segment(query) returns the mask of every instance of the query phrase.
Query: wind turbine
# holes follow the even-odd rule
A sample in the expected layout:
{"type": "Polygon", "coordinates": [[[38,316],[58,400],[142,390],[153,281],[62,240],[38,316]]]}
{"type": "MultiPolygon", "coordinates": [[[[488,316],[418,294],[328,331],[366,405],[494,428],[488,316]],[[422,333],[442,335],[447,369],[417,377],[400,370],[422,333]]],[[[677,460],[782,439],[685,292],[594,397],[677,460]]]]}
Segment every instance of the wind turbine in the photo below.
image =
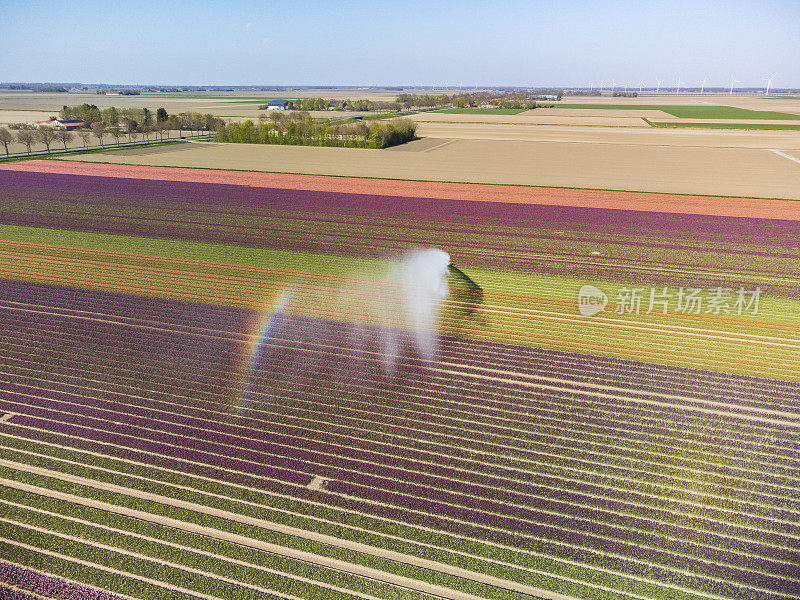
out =
{"type": "Polygon", "coordinates": [[[772,81],[776,75],[775,73],[772,77],[768,78],[762,78],[762,80],[767,82],[766,90],[765,92],[765,96],[769,94],[769,91],[772,85],[772,81]]]}
{"type": "Polygon", "coordinates": [[[623,81],[623,82],[625,85],[625,93],[627,93],[628,83],[629,85],[630,81],[623,81]]]}
{"type": "Polygon", "coordinates": [[[590,85],[590,91],[593,92],[594,86],[594,82],[591,82],[590,85]]]}
{"type": "Polygon", "coordinates": [[[611,89],[611,90],[613,94],[616,84],[616,83],[615,79],[612,78],[611,89]]]}
{"type": "Polygon", "coordinates": [[[703,80],[696,83],[701,84],[701,89],[700,94],[702,95],[704,91],[704,89],[708,84],[707,78],[708,80],[708,76],[707,74],[703,80]]]}
{"type": "Polygon", "coordinates": [[[686,83],[681,81],[680,77],[679,76],[676,86],[676,94],[679,94],[680,90],[680,85],[686,83]]]}
{"type": "Polygon", "coordinates": [[[642,89],[644,85],[643,76],[640,80],[639,88],[639,92],[641,95],[642,89]]]}
{"type": "Polygon", "coordinates": [[[664,80],[657,79],[657,87],[656,94],[658,94],[660,90],[660,86],[663,81],[664,80]]]}
{"type": "Polygon", "coordinates": [[[601,96],[604,88],[605,83],[604,80],[604,79],[602,79],[600,85],[600,90],[601,96]]]}
{"type": "Polygon", "coordinates": [[[740,82],[739,80],[735,80],[735,79],[732,73],[731,79],[729,96],[730,95],[732,95],[733,89],[735,83],[740,82]]]}

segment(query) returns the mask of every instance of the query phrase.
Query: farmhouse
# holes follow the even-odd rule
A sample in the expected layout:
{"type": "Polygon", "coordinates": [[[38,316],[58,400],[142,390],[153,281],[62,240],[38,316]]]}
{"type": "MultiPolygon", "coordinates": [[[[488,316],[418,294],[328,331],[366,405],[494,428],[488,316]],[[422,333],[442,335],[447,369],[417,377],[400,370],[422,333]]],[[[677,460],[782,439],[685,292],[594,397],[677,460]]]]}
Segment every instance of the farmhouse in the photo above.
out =
{"type": "Polygon", "coordinates": [[[281,100],[272,100],[267,105],[267,110],[285,110],[285,101],[281,100]]]}
{"type": "Polygon", "coordinates": [[[27,123],[28,126],[36,128],[41,127],[50,127],[56,129],[63,129],[72,130],[86,127],[87,125],[85,121],[81,120],[64,120],[52,119],[45,121],[34,121],[27,123]]]}

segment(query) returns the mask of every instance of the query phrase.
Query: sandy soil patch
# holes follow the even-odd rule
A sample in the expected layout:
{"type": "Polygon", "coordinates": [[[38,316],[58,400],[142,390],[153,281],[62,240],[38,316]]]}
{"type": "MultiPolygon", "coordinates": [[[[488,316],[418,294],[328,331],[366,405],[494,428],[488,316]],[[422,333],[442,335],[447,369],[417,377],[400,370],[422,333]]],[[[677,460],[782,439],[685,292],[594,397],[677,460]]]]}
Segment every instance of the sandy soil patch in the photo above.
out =
{"type": "Polygon", "coordinates": [[[410,197],[439,198],[479,201],[525,203],[568,206],[580,206],[693,214],[789,219],[800,220],[800,202],[773,200],[605,191],[556,188],[425,182],[384,179],[372,179],[291,174],[213,170],[57,161],[26,161],[0,165],[0,169],[113,177],[144,178],[155,180],[186,181],[278,188],[410,197]]]}

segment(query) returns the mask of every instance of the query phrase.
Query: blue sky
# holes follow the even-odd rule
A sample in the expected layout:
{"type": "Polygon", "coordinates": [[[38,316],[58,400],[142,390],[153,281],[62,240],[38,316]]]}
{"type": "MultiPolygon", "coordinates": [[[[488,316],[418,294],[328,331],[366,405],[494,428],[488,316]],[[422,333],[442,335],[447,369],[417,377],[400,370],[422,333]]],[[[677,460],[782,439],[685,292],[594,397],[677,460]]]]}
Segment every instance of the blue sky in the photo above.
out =
{"type": "Polygon", "coordinates": [[[707,75],[712,86],[727,86],[733,73],[743,86],[762,86],[761,78],[777,73],[775,87],[800,87],[800,0],[652,1],[500,0],[493,2],[466,0],[383,2],[379,1],[295,2],[137,0],[133,2],[86,0],[62,1],[0,0],[0,81],[78,81],[86,83],[232,85],[337,85],[459,85],[584,86],[602,79],[654,85],[657,77],[673,87],[678,77],[692,85],[707,75]]]}

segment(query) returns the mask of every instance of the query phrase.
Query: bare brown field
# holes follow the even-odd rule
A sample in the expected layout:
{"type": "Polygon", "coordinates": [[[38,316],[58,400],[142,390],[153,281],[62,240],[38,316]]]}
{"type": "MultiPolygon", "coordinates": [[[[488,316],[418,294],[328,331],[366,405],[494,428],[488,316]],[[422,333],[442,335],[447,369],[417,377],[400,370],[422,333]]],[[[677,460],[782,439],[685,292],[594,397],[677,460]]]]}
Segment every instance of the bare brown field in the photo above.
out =
{"type": "Polygon", "coordinates": [[[608,144],[599,152],[596,144],[584,143],[465,139],[450,141],[413,153],[414,142],[393,150],[374,150],[314,147],[203,143],[193,143],[189,149],[171,152],[162,148],[157,153],[137,150],[135,156],[126,152],[100,153],[83,156],[78,160],[129,164],[245,170],[379,178],[584,188],[671,193],[800,199],[800,164],[765,149],[608,144]]]}
{"type": "Polygon", "coordinates": [[[107,177],[142,178],[153,180],[227,184],[269,188],[425,198],[454,199],[458,200],[571,206],[739,217],[751,217],[794,220],[800,221],[800,202],[782,200],[659,194],[556,188],[425,182],[399,180],[335,177],[278,173],[140,166],[66,161],[33,161],[0,164],[0,169],[20,171],[107,177]]]}
{"type": "Polygon", "coordinates": [[[599,144],[648,145],[687,147],[728,148],[754,148],[796,150],[800,149],[800,131],[762,131],[679,129],[662,129],[654,128],[626,129],[605,127],[521,126],[517,124],[457,123],[446,123],[428,122],[419,124],[418,135],[429,138],[462,139],[483,139],[533,141],[544,141],[599,144]]]}
{"type": "Polygon", "coordinates": [[[0,110],[0,125],[5,125],[13,123],[26,123],[31,121],[46,120],[55,115],[53,112],[29,110],[0,110]]]}

